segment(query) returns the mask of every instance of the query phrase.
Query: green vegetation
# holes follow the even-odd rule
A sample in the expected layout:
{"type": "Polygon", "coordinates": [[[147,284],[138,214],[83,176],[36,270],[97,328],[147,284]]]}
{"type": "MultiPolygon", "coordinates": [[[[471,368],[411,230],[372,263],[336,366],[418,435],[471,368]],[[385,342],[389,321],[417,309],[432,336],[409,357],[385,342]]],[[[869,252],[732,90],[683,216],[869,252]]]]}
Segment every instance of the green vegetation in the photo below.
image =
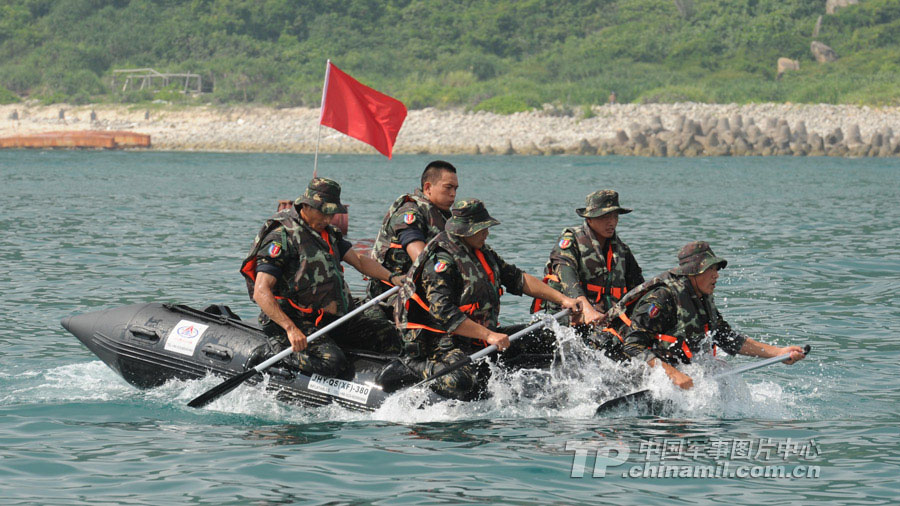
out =
{"type": "Polygon", "coordinates": [[[42,101],[143,103],[157,99],[180,102],[259,103],[277,106],[318,105],[326,58],[365,83],[404,101],[411,108],[463,106],[471,109],[511,113],[551,103],[582,111],[585,105],[606,103],[610,91],[616,90],[619,102],[766,102],[900,104],[900,3],[895,0],[867,0],[824,17],[817,40],[833,48],[841,59],[830,64],[817,64],[810,51],[811,35],[826,2],[819,0],[390,0],[8,0],[0,6],[0,102],[32,97],[42,101]],[[113,69],[151,67],[161,72],[188,72],[200,74],[209,93],[193,98],[182,95],[175,86],[159,91],[124,91],[111,85],[113,69]],[[801,68],[776,80],[776,61],[780,56],[798,60],[801,68]]]}
{"type": "Polygon", "coordinates": [[[21,100],[13,93],[0,85],[0,105],[15,103],[21,100]]]}

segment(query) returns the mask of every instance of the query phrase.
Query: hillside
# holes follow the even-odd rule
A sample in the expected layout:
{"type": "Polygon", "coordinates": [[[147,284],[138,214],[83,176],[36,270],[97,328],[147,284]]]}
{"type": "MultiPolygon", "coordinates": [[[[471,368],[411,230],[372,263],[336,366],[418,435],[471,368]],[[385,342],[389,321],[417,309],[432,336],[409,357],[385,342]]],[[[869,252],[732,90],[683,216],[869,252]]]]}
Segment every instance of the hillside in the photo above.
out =
{"type": "Polygon", "coordinates": [[[888,105],[900,104],[900,1],[866,0],[825,16],[825,0],[574,0],[566,2],[551,0],[492,1],[488,0],[225,0],[159,1],[141,0],[7,0],[0,8],[0,104],[34,98],[46,104],[103,102],[144,103],[157,99],[173,102],[315,106],[320,99],[326,58],[362,81],[402,100],[411,108],[456,107],[507,113],[552,103],[562,112],[591,114],[585,105],[605,103],[612,90],[623,103],[679,102],[730,103],[777,102],[888,105]],[[174,90],[134,91],[112,86],[114,69],[151,67],[161,72],[200,74],[206,92],[190,98],[174,90]],[[833,48],[838,60],[818,64],[809,47],[814,40],[833,48]],[[799,68],[776,80],[776,62],[782,56],[799,62],[799,68]],[[817,38],[812,36],[821,15],[817,38]]]}

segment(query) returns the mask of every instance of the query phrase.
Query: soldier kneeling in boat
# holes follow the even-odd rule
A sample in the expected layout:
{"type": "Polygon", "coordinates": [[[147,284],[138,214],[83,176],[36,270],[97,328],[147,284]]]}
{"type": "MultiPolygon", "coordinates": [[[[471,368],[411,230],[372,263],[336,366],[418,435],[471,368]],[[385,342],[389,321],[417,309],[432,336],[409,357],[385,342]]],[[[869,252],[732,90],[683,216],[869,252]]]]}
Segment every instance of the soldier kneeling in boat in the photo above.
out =
{"type": "MultiPolygon", "coordinates": [[[[620,238],[616,231],[620,215],[630,213],[632,209],[620,207],[618,193],[612,190],[600,190],[587,195],[585,208],[576,209],[576,214],[585,219],[581,226],[564,229],[551,253],[545,269],[544,282],[568,296],[582,301],[587,321],[601,318],[600,313],[605,313],[631,289],[644,282],[642,271],[630,249],[620,238]]],[[[558,307],[550,302],[535,298],[532,313],[543,309],[552,312],[558,311],[558,307]]],[[[581,328],[582,332],[588,332],[587,328],[581,328]]]]}
{"type": "MultiPolygon", "coordinates": [[[[530,334],[511,344],[507,335],[525,327],[498,327],[500,297],[504,288],[514,295],[526,294],[548,299],[580,316],[579,302],[564,295],[505,261],[485,244],[489,228],[500,223],[488,214],[481,200],[472,199],[455,202],[444,230],[429,242],[413,264],[409,277],[402,286],[395,308],[398,324],[404,331],[404,349],[400,358],[419,380],[438,375],[444,367],[464,359],[472,353],[489,345],[495,345],[503,352],[500,358],[508,363],[528,352],[552,353],[556,341],[551,332],[530,334]]],[[[440,395],[456,399],[469,400],[479,397],[486,382],[486,368],[470,364],[438,378],[432,386],[440,395]]]]}
{"type": "Polygon", "coordinates": [[[675,385],[687,390],[693,386],[693,379],[676,368],[677,364],[688,364],[698,353],[709,352],[715,354],[718,346],[731,355],[738,354],[767,358],[790,353],[790,359],[785,362],[791,364],[806,357],[800,346],[779,347],[758,342],[732,329],[716,308],[713,297],[719,270],[727,266],[727,261],[714,255],[707,242],[697,241],[685,245],[678,254],[679,265],[631,290],[609,313],[610,321],[619,325],[615,327],[611,325],[601,333],[599,344],[611,358],[622,360],[635,359],[645,362],[652,366],[660,365],[675,385]]]}
{"type": "Polygon", "coordinates": [[[391,321],[359,315],[307,345],[306,336],[352,310],[354,303],[343,275],[342,260],[369,277],[394,283],[401,280],[369,257],[359,255],[336,227],[330,224],[333,215],[347,211],[340,201],[340,185],[334,181],[324,178],[314,178],[304,193],[289,207],[278,212],[266,222],[256,237],[250,252],[242,264],[241,273],[245,276],[250,297],[262,308],[259,319],[264,331],[275,343],[293,348],[299,369],[306,374],[339,375],[348,363],[341,346],[386,353],[398,354],[401,343],[400,335],[391,321]]]}

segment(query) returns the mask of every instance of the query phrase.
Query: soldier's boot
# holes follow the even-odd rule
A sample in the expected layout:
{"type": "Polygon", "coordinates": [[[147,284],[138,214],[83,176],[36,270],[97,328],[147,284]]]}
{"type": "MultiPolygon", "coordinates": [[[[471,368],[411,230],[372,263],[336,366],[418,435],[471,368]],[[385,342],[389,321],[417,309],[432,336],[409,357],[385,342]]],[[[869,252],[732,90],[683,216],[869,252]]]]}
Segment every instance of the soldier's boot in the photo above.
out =
{"type": "Polygon", "coordinates": [[[386,393],[390,393],[407,386],[413,385],[423,379],[422,371],[424,363],[417,361],[413,361],[407,357],[404,359],[398,358],[393,360],[383,367],[374,380],[377,384],[381,385],[383,389],[386,393]]]}

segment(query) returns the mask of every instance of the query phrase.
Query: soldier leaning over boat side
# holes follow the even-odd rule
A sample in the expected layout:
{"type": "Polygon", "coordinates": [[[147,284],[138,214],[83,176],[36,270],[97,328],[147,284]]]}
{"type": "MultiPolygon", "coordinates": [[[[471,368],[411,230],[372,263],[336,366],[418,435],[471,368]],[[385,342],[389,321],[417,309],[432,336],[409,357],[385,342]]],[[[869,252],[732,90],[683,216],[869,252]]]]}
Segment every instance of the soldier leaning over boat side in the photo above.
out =
{"type": "Polygon", "coordinates": [[[324,178],[313,178],[305,192],[288,208],[280,211],[268,220],[255,238],[253,245],[241,268],[250,296],[261,308],[259,320],[266,334],[283,347],[291,346],[296,353],[297,365],[302,372],[333,376],[340,374],[348,363],[341,346],[387,353],[398,353],[401,341],[399,333],[391,321],[360,314],[306,346],[306,336],[353,309],[354,303],[343,275],[342,260],[370,278],[399,283],[399,277],[391,278],[391,273],[370,258],[359,255],[336,227],[330,224],[333,215],[347,211],[340,201],[340,185],[334,181],[324,178]]]}
{"type": "MultiPolygon", "coordinates": [[[[535,332],[510,344],[508,335],[525,326],[499,327],[500,298],[504,287],[511,293],[517,295],[525,294],[546,298],[580,315],[579,302],[553,289],[536,278],[507,263],[485,243],[489,227],[499,224],[487,211],[479,199],[456,201],[444,231],[431,240],[414,263],[409,278],[405,280],[395,304],[398,325],[404,330],[404,348],[401,359],[414,373],[418,380],[438,374],[447,365],[463,359],[480,348],[494,344],[503,352],[500,359],[508,361],[527,352],[552,353],[556,341],[551,333],[535,332]]],[[[470,400],[480,396],[486,381],[486,367],[469,364],[438,379],[432,386],[439,394],[456,399],[470,400]]]]}
{"type": "Polygon", "coordinates": [[[791,364],[806,357],[800,346],[779,347],[758,342],[732,329],[714,305],[713,295],[720,270],[727,265],[727,261],[715,256],[707,242],[696,241],[683,246],[678,255],[679,265],[633,289],[610,312],[613,321],[620,324],[617,328],[607,328],[601,333],[608,355],[619,360],[636,359],[647,363],[651,366],[661,365],[674,384],[687,390],[693,386],[693,379],[677,369],[676,365],[689,363],[699,353],[708,351],[715,353],[717,345],[728,353],[767,358],[789,353],[791,357],[786,363],[791,364]]]}
{"type": "MultiPolygon", "coordinates": [[[[629,213],[633,210],[619,206],[619,194],[612,190],[600,190],[587,195],[585,207],[576,209],[576,214],[584,219],[582,226],[565,228],[553,249],[545,269],[544,281],[557,290],[584,303],[586,320],[594,320],[613,306],[629,290],[644,282],[642,271],[630,249],[620,238],[616,231],[620,215],[629,213]]],[[[535,298],[532,313],[542,309],[552,312],[558,311],[558,305],[535,298]]]]}
{"type": "MultiPolygon", "coordinates": [[[[458,189],[457,169],[450,163],[440,160],[429,162],[423,172],[420,181],[421,187],[413,193],[400,196],[390,207],[384,218],[371,252],[371,256],[394,275],[405,275],[428,241],[443,231],[458,189]]],[[[387,290],[388,285],[372,278],[367,286],[367,296],[372,299],[387,290]]],[[[382,305],[388,317],[392,319],[391,300],[382,305]]]]}

